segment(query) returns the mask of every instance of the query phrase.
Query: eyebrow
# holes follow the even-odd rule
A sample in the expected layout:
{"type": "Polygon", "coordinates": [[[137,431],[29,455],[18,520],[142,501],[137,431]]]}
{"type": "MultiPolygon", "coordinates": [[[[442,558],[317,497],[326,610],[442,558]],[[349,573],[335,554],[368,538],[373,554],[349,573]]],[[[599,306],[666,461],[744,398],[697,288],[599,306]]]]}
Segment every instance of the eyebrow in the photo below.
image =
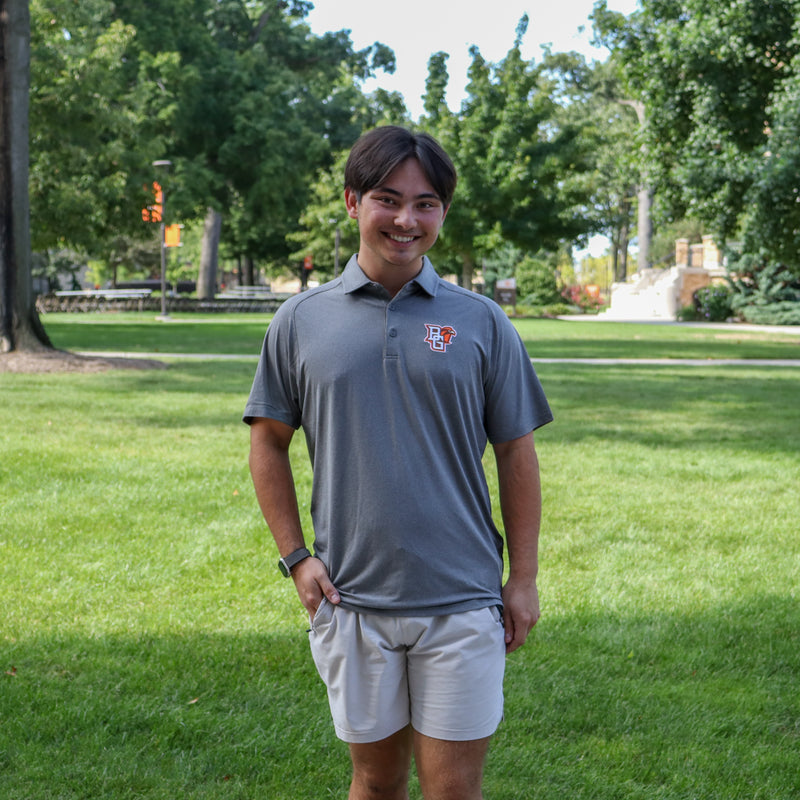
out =
{"type": "MultiPolygon", "coordinates": [[[[397,197],[402,197],[402,193],[399,191],[388,186],[383,185],[374,188],[373,191],[387,193],[397,197]]],[[[427,199],[434,199],[440,202],[443,202],[441,197],[434,192],[427,193],[427,192],[415,196],[414,200],[427,199]]]]}

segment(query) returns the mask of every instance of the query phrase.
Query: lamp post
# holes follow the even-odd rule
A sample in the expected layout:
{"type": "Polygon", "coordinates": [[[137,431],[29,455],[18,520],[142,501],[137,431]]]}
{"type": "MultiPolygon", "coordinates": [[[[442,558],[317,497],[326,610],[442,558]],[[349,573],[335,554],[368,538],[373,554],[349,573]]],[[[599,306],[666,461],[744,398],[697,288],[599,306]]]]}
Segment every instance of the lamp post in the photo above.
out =
{"type": "MultiPolygon", "coordinates": [[[[165,192],[162,185],[161,194],[162,194],[161,205],[160,240],[161,274],[161,314],[157,319],[163,321],[169,320],[167,305],[166,272],[166,209],[165,192]]],[[[166,172],[172,166],[172,162],[168,160],[157,160],[152,162],[152,166],[157,169],[163,168],[166,172]]]]}

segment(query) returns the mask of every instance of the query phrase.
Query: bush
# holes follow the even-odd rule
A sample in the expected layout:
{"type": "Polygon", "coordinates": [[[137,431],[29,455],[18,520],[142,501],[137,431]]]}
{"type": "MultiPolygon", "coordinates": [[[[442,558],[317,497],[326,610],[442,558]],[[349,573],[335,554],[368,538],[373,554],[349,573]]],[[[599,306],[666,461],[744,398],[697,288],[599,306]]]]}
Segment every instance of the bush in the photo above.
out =
{"type": "Polygon", "coordinates": [[[678,321],[687,322],[699,321],[701,318],[698,309],[693,305],[688,305],[683,307],[677,312],[676,317],[678,321]]]}
{"type": "Polygon", "coordinates": [[[714,322],[725,322],[732,314],[732,291],[725,285],[712,285],[698,289],[693,296],[696,309],[698,313],[699,319],[714,322]]]}
{"type": "Polygon", "coordinates": [[[527,256],[517,265],[515,272],[519,295],[532,305],[543,305],[560,302],[560,297],[555,268],[545,261],[527,256]]]}
{"type": "Polygon", "coordinates": [[[533,318],[555,318],[559,316],[565,316],[575,312],[575,308],[564,303],[556,303],[543,305],[531,302],[529,298],[526,298],[517,304],[515,309],[511,306],[502,306],[509,316],[533,318]]]}
{"type": "Polygon", "coordinates": [[[745,321],[755,324],[774,325],[800,325],[800,302],[788,301],[759,306],[754,305],[744,307],[739,311],[745,321]]]}
{"type": "Polygon", "coordinates": [[[583,313],[596,313],[602,308],[605,303],[604,299],[598,295],[589,294],[585,287],[578,285],[573,285],[565,288],[561,293],[562,297],[571,305],[578,308],[583,313]]]}

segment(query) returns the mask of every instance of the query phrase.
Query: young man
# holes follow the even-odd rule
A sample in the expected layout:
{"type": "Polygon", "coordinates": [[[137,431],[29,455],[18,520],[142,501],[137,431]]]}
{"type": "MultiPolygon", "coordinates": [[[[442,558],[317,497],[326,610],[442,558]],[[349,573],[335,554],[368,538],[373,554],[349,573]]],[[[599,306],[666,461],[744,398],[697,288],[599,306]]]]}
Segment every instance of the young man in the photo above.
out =
{"type": "Polygon", "coordinates": [[[540,615],[536,583],[540,501],[539,472],[532,431],[553,418],[522,342],[500,308],[491,301],[441,280],[425,255],[437,239],[456,187],[456,172],[448,156],[433,138],[388,125],[366,133],[353,147],[345,171],[345,202],[349,215],[359,223],[360,247],[340,278],[286,301],[269,327],[244,418],[251,426],[250,466],[259,503],[281,555],[280,570],[291,578],[312,620],[311,651],[326,686],[337,736],[349,743],[353,769],[349,800],[405,799],[412,756],[425,800],[479,800],[487,742],[502,718],[504,657],[522,644],[540,615]],[[303,427],[313,470],[311,505],[315,555],[306,550],[288,452],[294,431],[303,427]],[[488,440],[496,457],[510,573],[503,587],[503,542],[494,525],[481,459],[488,440]]]}

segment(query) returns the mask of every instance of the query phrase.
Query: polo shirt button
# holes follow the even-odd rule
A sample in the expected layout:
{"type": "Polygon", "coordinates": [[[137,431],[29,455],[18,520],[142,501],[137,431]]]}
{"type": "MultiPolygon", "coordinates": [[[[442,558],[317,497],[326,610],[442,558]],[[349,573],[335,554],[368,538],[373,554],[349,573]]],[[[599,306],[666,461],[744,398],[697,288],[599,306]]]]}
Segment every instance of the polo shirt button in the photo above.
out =
{"type": "Polygon", "coordinates": [[[389,331],[390,338],[391,337],[396,337],[397,335],[397,331],[395,328],[391,328],[389,331]]]}

